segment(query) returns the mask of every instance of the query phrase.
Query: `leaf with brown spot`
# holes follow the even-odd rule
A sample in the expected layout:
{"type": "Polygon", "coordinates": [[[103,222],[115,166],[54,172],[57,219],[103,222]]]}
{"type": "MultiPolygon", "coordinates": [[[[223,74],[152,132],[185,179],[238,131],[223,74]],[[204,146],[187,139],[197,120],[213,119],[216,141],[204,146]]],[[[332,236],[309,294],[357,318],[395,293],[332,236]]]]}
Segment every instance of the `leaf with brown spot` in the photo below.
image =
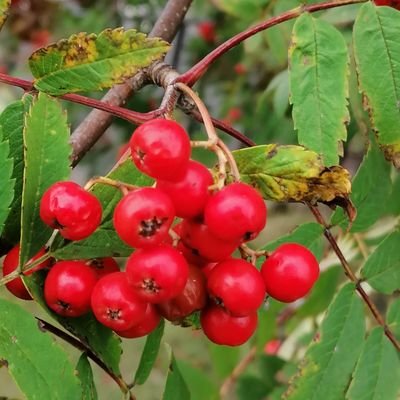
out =
{"type": "Polygon", "coordinates": [[[30,69],[35,78],[34,85],[38,90],[54,95],[59,95],[70,92],[87,91],[92,91],[110,87],[117,83],[120,83],[132,76],[139,70],[147,67],[154,62],[162,58],[167,52],[170,44],[158,38],[149,38],[144,34],[133,29],[127,30],[118,27],[117,29],[106,29],[98,35],[84,33],[80,33],[38,50],[32,54],[29,60],[30,69]]]}
{"type": "Polygon", "coordinates": [[[2,27],[4,23],[8,16],[8,11],[11,4],[11,0],[0,0],[0,28],[2,27]]]}

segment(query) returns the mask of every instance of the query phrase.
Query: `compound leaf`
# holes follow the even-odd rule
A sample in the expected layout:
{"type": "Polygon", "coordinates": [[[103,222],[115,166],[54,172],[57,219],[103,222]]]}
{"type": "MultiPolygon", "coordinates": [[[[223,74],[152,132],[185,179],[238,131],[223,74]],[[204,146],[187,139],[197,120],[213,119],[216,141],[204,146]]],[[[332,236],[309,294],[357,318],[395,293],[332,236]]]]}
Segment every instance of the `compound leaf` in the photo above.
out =
{"type": "Polygon", "coordinates": [[[387,314],[387,323],[389,327],[396,336],[399,341],[400,339],[400,298],[396,298],[390,305],[387,314]]]}

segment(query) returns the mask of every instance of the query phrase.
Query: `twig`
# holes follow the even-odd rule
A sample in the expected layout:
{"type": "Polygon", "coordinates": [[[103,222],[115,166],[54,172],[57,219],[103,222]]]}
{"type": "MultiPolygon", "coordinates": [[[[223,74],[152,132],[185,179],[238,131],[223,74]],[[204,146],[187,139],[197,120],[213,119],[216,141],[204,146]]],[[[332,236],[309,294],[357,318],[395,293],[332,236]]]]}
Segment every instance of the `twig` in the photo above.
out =
{"type": "Polygon", "coordinates": [[[136,400],[136,397],[131,393],[127,384],[122,378],[123,377],[117,375],[112,371],[108,367],[90,348],[80,341],[72,336],[40,318],[36,317],[40,329],[50,332],[61,339],[68,343],[80,351],[85,352],[90,359],[95,363],[117,383],[121,390],[125,395],[129,395],[129,400],[136,400]]]}

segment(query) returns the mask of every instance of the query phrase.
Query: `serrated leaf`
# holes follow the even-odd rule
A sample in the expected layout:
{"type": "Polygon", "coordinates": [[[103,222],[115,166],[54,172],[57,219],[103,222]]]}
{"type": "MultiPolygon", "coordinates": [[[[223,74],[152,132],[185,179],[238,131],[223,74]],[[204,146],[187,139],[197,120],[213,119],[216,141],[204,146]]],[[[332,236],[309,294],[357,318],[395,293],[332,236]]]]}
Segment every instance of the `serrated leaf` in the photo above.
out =
{"type": "Polygon", "coordinates": [[[0,125],[3,129],[3,135],[8,140],[10,147],[10,156],[13,160],[13,171],[12,175],[15,180],[14,197],[9,215],[6,221],[3,234],[6,239],[13,244],[18,243],[20,239],[21,221],[21,207],[23,183],[24,160],[23,133],[25,117],[25,113],[28,111],[33,98],[32,95],[26,94],[22,99],[10,104],[0,115],[0,125]]]}
{"type": "MultiPolygon", "coordinates": [[[[133,249],[122,242],[116,233],[113,224],[113,213],[116,205],[122,197],[121,192],[116,188],[102,184],[95,184],[91,191],[101,202],[103,209],[103,213],[101,226],[88,238],[82,241],[74,242],[64,245],[64,242],[59,242],[52,248],[52,252],[55,257],[59,259],[75,259],[78,254],[80,258],[90,259],[94,258],[111,256],[126,257],[132,253],[133,249]]],[[[139,186],[151,186],[152,180],[137,170],[132,161],[128,159],[111,173],[107,175],[108,178],[139,186]]]]}
{"type": "Polygon", "coordinates": [[[392,331],[394,333],[398,340],[400,340],[400,298],[396,298],[398,299],[393,300],[389,307],[387,314],[387,324],[392,331]]]}
{"type": "MultiPolygon", "coordinates": [[[[351,226],[350,232],[358,232],[366,230],[376,222],[385,210],[382,206],[387,200],[390,194],[392,185],[390,174],[391,170],[390,166],[385,160],[375,143],[372,142],[352,182],[352,191],[350,198],[357,210],[357,215],[351,226]]],[[[345,229],[348,225],[343,211],[339,208],[333,215],[331,221],[334,224],[338,224],[345,229]]]]}
{"type": "Polygon", "coordinates": [[[343,400],[344,393],[362,348],[365,331],[365,326],[363,304],[357,295],[353,284],[347,284],[340,291],[330,306],[314,341],[308,349],[305,356],[300,365],[299,372],[295,376],[284,398],[288,400],[343,400]]]}
{"type": "Polygon", "coordinates": [[[96,387],[94,381],[92,369],[86,354],[84,352],[79,359],[76,369],[78,377],[81,383],[82,391],[82,400],[97,400],[98,397],[96,387]]]}
{"type": "Polygon", "coordinates": [[[389,295],[400,288],[400,253],[399,249],[400,239],[400,229],[397,229],[384,239],[369,257],[361,271],[363,278],[367,280],[369,285],[371,285],[375,290],[389,295]]]}
{"type": "Polygon", "coordinates": [[[322,161],[325,166],[337,165],[339,161],[339,155],[343,155],[342,143],[347,137],[346,124],[350,118],[347,107],[348,87],[348,61],[347,46],[343,36],[337,29],[323,20],[314,18],[311,14],[304,13],[297,19],[293,29],[292,44],[289,50],[289,65],[291,94],[290,99],[293,106],[293,117],[295,128],[298,132],[298,139],[299,143],[321,155],[322,161]]]}
{"type": "Polygon", "coordinates": [[[346,400],[394,400],[398,399],[400,384],[400,362],[396,350],[386,337],[383,328],[377,326],[370,334],[364,344],[363,350],[359,359],[355,370],[353,376],[351,384],[346,394],[346,400]]]}
{"type": "Polygon", "coordinates": [[[314,203],[318,201],[332,206],[339,205],[346,208],[351,218],[353,210],[348,198],[351,188],[348,171],[340,166],[334,166],[330,168],[324,167],[321,158],[314,152],[300,146],[268,144],[234,151],[233,154],[236,161],[243,181],[250,184],[258,189],[266,199],[281,201],[309,202],[314,203]]]}
{"type": "Polygon", "coordinates": [[[0,29],[1,29],[8,15],[8,11],[11,4],[11,0],[0,0],[0,29]]]}
{"type": "Polygon", "coordinates": [[[145,345],[141,355],[140,361],[135,374],[134,383],[140,385],[144,384],[147,380],[151,372],[159,352],[162,336],[163,338],[165,322],[162,318],[157,328],[151,333],[147,337],[145,345]]]}
{"type": "Polygon", "coordinates": [[[40,92],[38,97],[34,100],[26,117],[24,132],[24,177],[22,199],[20,263],[25,264],[47,241],[51,235],[53,230],[43,223],[39,216],[39,209],[41,197],[47,188],[58,181],[66,180],[70,175],[69,158],[71,150],[69,143],[69,129],[66,116],[58,101],[40,92]]]}
{"type": "Polygon", "coordinates": [[[400,169],[400,43],[399,39],[400,13],[391,7],[375,7],[372,2],[368,2],[360,8],[355,24],[353,33],[355,58],[357,66],[359,86],[366,100],[372,123],[376,132],[378,142],[388,160],[391,160],[396,167],[400,169]]]}
{"type": "Polygon", "coordinates": [[[14,197],[14,193],[15,179],[12,178],[13,165],[13,161],[10,155],[9,142],[3,136],[3,130],[0,124],[0,180],[1,184],[0,197],[0,234],[1,236],[4,226],[4,224],[9,214],[10,210],[11,203],[14,197]]]}
{"type": "Polygon", "coordinates": [[[32,400],[63,400],[80,399],[82,393],[79,381],[75,375],[73,367],[68,359],[67,355],[51,337],[50,335],[41,331],[32,315],[16,304],[0,299],[0,358],[8,369],[27,399],[32,400]]]}
{"type": "Polygon", "coordinates": [[[29,60],[29,66],[35,79],[34,84],[36,89],[55,95],[60,95],[68,92],[91,91],[110,87],[117,83],[121,83],[128,78],[132,76],[140,69],[147,67],[155,61],[161,59],[169,49],[169,44],[158,38],[149,38],[144,34],[133,29],[127,30],[118,28],[114,29],[106,29],[98,35],[84,33],[80,33],[41,49],[32,54],[29,60]]]}
{"type": "Polygon", "coordinates": [[[169,365],[167,378],[162,400],[190,400],[191,396],[188,388],[182,376],[177,363],[175,359],[174,355],[169,345],[167,345],[170,360],[169,365]]]}

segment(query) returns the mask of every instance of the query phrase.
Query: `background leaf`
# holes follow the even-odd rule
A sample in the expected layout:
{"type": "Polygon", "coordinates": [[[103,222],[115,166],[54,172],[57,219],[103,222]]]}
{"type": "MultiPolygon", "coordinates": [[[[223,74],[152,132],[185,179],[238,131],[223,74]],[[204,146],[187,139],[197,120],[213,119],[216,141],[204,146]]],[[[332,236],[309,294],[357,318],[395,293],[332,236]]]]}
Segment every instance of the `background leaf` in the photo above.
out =
{"type": "Polygon", "coordinates": [[[8,10],[11,4],[11,0],[0,0],[0,29],[1,29],[8,15],[8,10]]]}
{"type": "Polygon", "coordinates": [[[359,86],[367,101],[372,123],[376,130],[378,142],[384,152],[387,159],[392,160],[396,167],[400,169],[400,45],[398,28],[400,24],[400,13],[391,7],[376,7],[372,2],[368,2],[360,8],[354,27],[354,50],[357,67],[359,86]]]}
{"type": "Polygon", "coordinates": [[[329,23],[315,18],[310,14],[304,13],[297,19],[293,29],[292,44],[289,50],[289,66],[291,94],[290,99],[293,106],[293,120],[298,133],[299,143],[321,155],[322,161],[325,166],[337,165],[339,161],[339,155],[343,155],[342,142],[347,138],[346,123],[349,119],[349,114],[347,108],[348,86],[348,62],[347,45],[341,33],[329,23]]]}
{"type": "Polygon", "coordinates": [[[329,400],[343,400],[343,395],[362,348],[365,331],[365,327],[363,305],[360,298],[356,295],[353,284],[347,284],[340,291],[330,306],[321,326],[320,331],[309,348],[300,366],[298,374],[294,377],[286,394],[288,400],[318,400],[322,399],[329,400]]]}
{"type": "Polygon", "coordinates": [[[24,144],[25,148],[24,165],[24,182],[22,198],[21,233],[21,240],[20,263],[25,264],[48,240],[53,230],[43,223],[39,216],[40,199],[47,188],[57,181],[67,180],[70,172],[69,161],[71,150],[69,143],[69,130],[66,117],[58,101],[40,92],[38,98],[34,100],[26,117],[26,122],[24,132],[24,144]]]}
{"type": "Polygon", "coordinates": [[[144,34],[131,29],[126,31],[122,28],[106,29],[98,35],[93,34],[79,33],[57,43],[36,51],[29,59],[29,66],[34,77],[36,78],[34,84],[37,89],[55,95],[60,95],[68,92],[89,91],[110,87],[117,83],[121,83],[127,78],[132,76],[140,69],[148,66],[165,55],[169,48],[169,44],[158,38],[149,38],[144,34]]]}
{"type": "Polygon", "coordinates": [[[97,400],[98,396],[97,397],[97,392],[95,384],[93,380],[93,374],[91,366],[87,357],[84,352],[79,359],[76,369],[82,388],[82,400],[97,400]]]}
{"type": "Polygon", "coordinates": [[[400,339],[400,298],[398,298],[393,300],[389,307],[387,314],[387,323],[389,327],[393,332],[399,341],[400,339]]]}
{"type": "Polygon", "coordinates": [[[30,313],[24,310],[19,306],[0,298],[0,359],[7,365],[8,369],[20,388],[29,400],[63,400],[80,399],[82,394],[81,388],[73,367],[64,352],[52,338],[49,334],[41,332],[35,320],[30,313]]]}

